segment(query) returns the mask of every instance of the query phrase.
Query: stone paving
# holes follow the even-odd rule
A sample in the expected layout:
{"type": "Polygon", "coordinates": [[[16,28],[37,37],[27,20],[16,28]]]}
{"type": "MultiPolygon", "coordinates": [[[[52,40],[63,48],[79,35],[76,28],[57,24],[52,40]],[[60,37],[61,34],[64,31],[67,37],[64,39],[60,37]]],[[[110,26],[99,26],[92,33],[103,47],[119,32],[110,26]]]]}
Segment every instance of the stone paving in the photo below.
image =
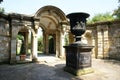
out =
{"type": "Polygon", "coordinates": [[[13,65],[3,64],[5,65],[0,65],[0,80],[120,80],[120,61],[110,60],[93,59],[92,60],[92,68],[94,69],[94,73],[92,73],[80,76],[75,76],[64,71],[63,72],[63,68],[65,65],[65,61],[63,60],[61,60],[52,56],[42,56],[44,57],[39,57],[40,62],[36,63],[19,64],[13,65]]]}

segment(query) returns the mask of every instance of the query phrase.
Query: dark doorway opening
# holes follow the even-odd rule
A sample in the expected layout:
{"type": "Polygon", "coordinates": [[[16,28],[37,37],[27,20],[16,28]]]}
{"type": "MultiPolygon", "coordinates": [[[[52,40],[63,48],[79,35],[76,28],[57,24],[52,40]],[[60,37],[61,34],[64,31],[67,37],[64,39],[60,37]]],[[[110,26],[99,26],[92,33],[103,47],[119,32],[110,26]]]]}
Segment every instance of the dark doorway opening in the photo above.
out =
{"type": "Polygon", "coordinates": [[[49,54],[55,54],[55,40],[54,35],[50,35],[49,38],[49,54]]]}

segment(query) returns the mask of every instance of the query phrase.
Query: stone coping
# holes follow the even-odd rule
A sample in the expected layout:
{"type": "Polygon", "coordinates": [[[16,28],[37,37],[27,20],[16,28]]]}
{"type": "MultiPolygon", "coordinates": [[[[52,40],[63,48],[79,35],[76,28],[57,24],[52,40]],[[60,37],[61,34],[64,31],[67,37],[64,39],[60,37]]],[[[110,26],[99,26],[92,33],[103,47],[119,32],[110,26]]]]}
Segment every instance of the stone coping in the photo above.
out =
{"type": "Polygon", "coordinates": [[[14,13],[0,13],[0,17],[5,19],[8,20],[14,19],[21,20],[36,21],[39,21],[39,18],[34,16],[22,14],[14,13]]]}

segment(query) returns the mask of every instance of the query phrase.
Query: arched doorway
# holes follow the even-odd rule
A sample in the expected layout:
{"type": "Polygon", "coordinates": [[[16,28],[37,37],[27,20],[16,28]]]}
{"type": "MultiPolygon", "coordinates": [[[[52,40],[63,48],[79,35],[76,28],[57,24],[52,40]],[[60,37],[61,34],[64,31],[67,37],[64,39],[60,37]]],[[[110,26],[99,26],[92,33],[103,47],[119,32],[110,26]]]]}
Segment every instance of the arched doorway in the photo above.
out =
{"type": "Polygon", "coordinates": [[[40,23],[39,27],[40,25],[43,29],[43,33],[44,45],[44,52],[45,54],[49,54],[53,53],[56,54],[57,57],[63,56],[61,54],[65,53],[64,52],[63,45],[64,47],[64,36],[65,36],[63,28],[64,29],[65,29],[67,21],[67,19],[63,11],[58,8],[54,6],[52,6],[48,5],[50,6],[45,6],[41,8],[36,12],[35,17],[39,17],[40,19],[40,23]]]}
{"type": "MultiPolygon", "coordinates": [[[[31,45],[30,32],[29,34],[30,31],[26,28],[24,28],[20,30],[17,35],[17,42],[16,40],[17,44],[16,42],[17,46],[16,44],[17,48],[16,46],[17,50],[16,49],[17,53],[16,51],[17,58],[16,56],[17,60],[25,60],[27,56],[31,56],[31,45]],[[24,57],[24,58],[23,59],[23,57],[24,57]]],[[[30,60],[30,57],[29,58],[30,60]]]]}

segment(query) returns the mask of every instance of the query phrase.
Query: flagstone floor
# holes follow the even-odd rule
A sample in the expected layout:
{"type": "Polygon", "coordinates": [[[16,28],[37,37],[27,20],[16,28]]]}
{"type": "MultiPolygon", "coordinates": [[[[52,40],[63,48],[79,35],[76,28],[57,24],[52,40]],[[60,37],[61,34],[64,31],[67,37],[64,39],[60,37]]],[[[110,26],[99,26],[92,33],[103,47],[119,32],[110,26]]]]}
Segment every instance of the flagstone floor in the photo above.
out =
{"type": "Polygon", "coordinates": [[[0,65],[0,80],[120,80],[120,61],[110,60],[94,59],[92,59],[92,68],[94,69],[94,73],[92,73],[80,76],[75,76],[71,74],[64,71],[63,68],[65,65],[65,61],[60,59],[53,56],[40,56],[38,60],[40,61],[38,63],[34,63],[20,64],[12,65],[4,64],[0,65]]]}

